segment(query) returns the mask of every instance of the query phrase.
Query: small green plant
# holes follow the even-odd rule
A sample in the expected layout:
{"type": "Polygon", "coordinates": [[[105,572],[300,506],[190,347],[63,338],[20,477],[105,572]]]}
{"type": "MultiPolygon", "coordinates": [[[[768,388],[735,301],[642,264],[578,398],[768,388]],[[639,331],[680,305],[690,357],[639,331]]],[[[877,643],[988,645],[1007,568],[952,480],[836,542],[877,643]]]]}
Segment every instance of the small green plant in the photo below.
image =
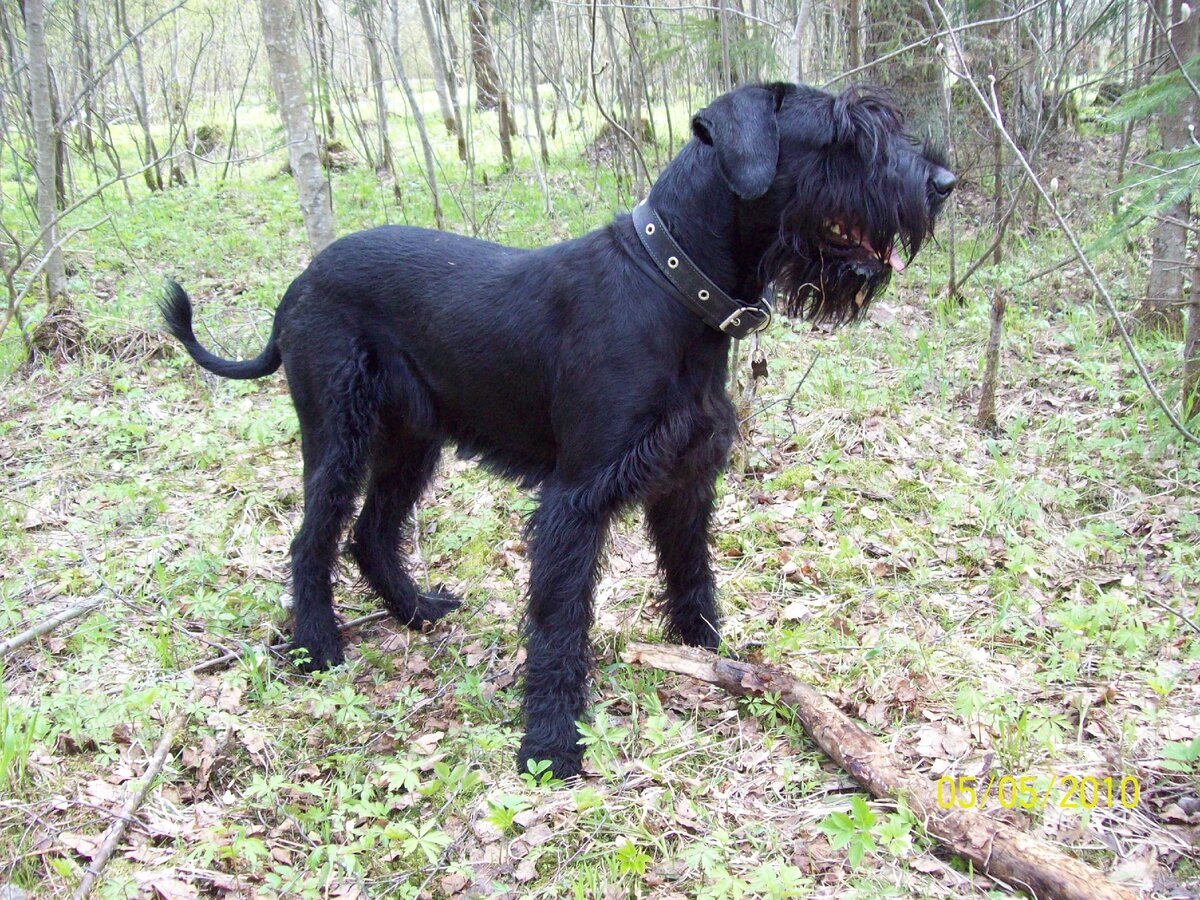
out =
{"type": "Polygon", "coordinates": [[[753,894],[775,900],[787,900],[809,896],[812,892],[802,871],[796,866],[785,863],[778,866],[763,866],[758,869],[748,883],[748,888],[753,894]]]}
{"type": "Polygon", "coordinates": [[[382,770],[387,777],[389,788],[395,792],[413,792],[419,790],[421,784],[420,761],[410,756],[396,758],[397,759],[382,766],[382,770]]]}
{"type": "Polygon", "coordinates": [[[1165,743],[1160,752],[1160,767],[1169,771],[1187,774],[1194,774],[1200,771],[1200,736],[1189,741],[1174,741],[1165,743]]]}
{"type": "Polygon", "coordinates": [[[11,792],[15,794],[24,784],[26,776],[26,767],[31,748],[39,729],[39,711],[26,711],[10,703],[0,687],[0,773],[11,792]]]}
{"type": "Polygon", "coordinates": [[[438,794],[453,794],[457,793],[470,794],[481,782],[481,777],[478,771],[471,769],[465,764],[454,766],[444,762],[439,762],[434,765],[434,776],[427,784],[420,788],[420,792],[427,796],[432,796],[438,794]]]}
{"type": "Polygon", "coordinates": [[[577,811],[581,813],[585,813],[602,807],[604,802],[603,796],[590,787],[586,786],[573,792],[571,796],[577,811]]]}
{"type": "Polygon", "coordinates": [[[557,788],[563,786],[563,781],[555,776],[551,768],[552,762],[548,760],[531,760],[527,760],[527,771],[521,774],[522,779],[529,788],[557,788]]]}
{"type": "Polygon", "coordinates": [[[851,799],[850,813],[838,811],[831,814],[819,826],[828,839],[832,848],[836,850],[846,847],[848,859],[852,868],[856,870],[866,853],[875,851],[876,844],[872,831],[877,822],[877,817],[863,797],[858,794],[851,799]]]}
{"type": "Polygon", "coordinates": [[[640,877],[644,876],[648,865],[651,861],[651,857],[643,851],[626,836],[618,840],[618,845],[613,857],[616,864],[617,871],[623,875],[640,877]]]}
{"type": "Polygon", "coordinates": [[[386,841],[398,842],[403,852],[412,857],[421,856],[430,865],[437,864],[444,849],[452,843],[452,838],[438,827],[436,822],[428,821],[420,825],[405,821],[391,823],[384,828],[383,837],[386,841]]]}
{"type": "Polygon", "coordinates": [[[761,695],[748,697],[742,701],[746,709],[750,714],[766,721],[769,726],[773,728],[781,724],[791,724],[795,719],[795,713],[791,708],[781,702],[781,698],[779,692],[765,692],[761,695]]]}
{"type": "Polygon", "coordinates": [[[505,834],[510,834],[513,829],[516,815],[532,806],[531,802],[524,797],[508,794],[500,794],[494,797],[489,797],[487,801],[489,812],[487,820],[505,834]]]}
{"type": "Polygon", "coordinates": [[[907,858],[912,854],[914,841],[913,832],[919,822],[901,797],[894,813],[889,813],[880,820],[873,830],[873,834],[881,847],[894,857],[907,858]]]}

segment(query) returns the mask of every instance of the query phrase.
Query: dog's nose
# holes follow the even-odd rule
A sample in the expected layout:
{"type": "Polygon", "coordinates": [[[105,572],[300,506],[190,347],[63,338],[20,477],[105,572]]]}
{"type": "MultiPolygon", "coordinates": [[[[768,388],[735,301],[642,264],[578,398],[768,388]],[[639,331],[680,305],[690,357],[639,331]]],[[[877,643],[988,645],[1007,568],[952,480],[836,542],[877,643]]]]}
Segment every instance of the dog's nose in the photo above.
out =
{"type": "Polygon", "coordinates": [[[957,181],[956,177],[952,172],[947,169],[938,167],[931,177],[931,182],[937,193],[943,197],[949,195],[956,185],[957,181]]]}

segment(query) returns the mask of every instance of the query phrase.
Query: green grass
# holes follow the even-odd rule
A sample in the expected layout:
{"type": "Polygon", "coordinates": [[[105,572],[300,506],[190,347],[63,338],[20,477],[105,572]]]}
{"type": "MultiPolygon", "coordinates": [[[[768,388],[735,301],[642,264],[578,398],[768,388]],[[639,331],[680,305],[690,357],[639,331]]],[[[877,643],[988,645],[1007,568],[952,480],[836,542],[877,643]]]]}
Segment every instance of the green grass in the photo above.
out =
{"type": "MultiPolygon", "coordinates": [[[[152,306],[161,276],[177,277],[196,297],[204,341],[231,353],[258,352],[273,306],[306,257],[292,188],[275,157],[151,197],[136,183],[134,210],[113,191],[104,205],[111,220],[71,244],[72,290],[89,332],[78,356],[24,367],[15,331],[0,344],[8,369],[0,434],[0,630],[6,635],[102,588],[113,595],[103,608],[6,659],[0,699],[0,879],[39,895],[68,894],[175,709],[191,713],[171,763],[101,880],[101,896],[127,897],[167,876],[220,892],[236,881],[269,895],[455,896],[467,888],[526,896],[804,897],[815,891],[862,896],[971,896],[987,888],[938,852],[909,812],[856,795],[815,749],[789,711],[768,699],[745,700],[616,661],[625,640],[658,638],[654,563],[636,513],[619,523],[598,597],[596,695],[583,784],[557,786],[512,765],[519,734],[519,617],[528,568],[519,538],[532,498],[450,457],[420,512],[416,576],[463,592],[468,604],[426,636],[380,622],[349,636],[350,665],[310,680],[255,647],[283,637],[287,546],[301,513],[299,434],[282,379],[236,384],[206,377],[159,335],[152,306]],[[195,678],[186,669],[230,649],[242,655],[232,668],[195,678]]],[[[1171,805],[1194,794],[1200,643],[1163,605],[1195,615],[1200,559],[1199,458],[1176,441],[1149,407],[1132,369],[1073,274],[1011,290],[996,436],[977,433],[972,424],[991,291],[1019,282],[1065,251],[1056,235],[1032,230],[1000,271],[982,270],[962,305],[941,300],[946,250],[933,247],[883,299],[895,315],[830,335],[785,322],[763,337],[772,375],[759,392],[744,467],[722,479],[715,553],[731,650],[778,664],[819,686],[922,773],[1138,776],[1141,809],[1033,812],[1021,826],[1077,848],[1104,869],[1145,845],[1172,846],[1161,885],[1196,884],[1197,858],[1171,805]]],[[[625,205],[611,173],[580,158],[581,138],[562,129],[549,172],[550,215],[525,149],[511,174],[485,140],[472,184],[439,134],[444,183],[466,201],[446,204],[454,228],[525,246],[583,232],[625,205]]],[[[430,225],[432,215],[418,169],[404,168],[404,207],[362,166],[334,176],[340,230],[388,221],[430,225]]],[[[346,619],[377,609],[346,571],[336,587],[346,619]]],[[[1142,351],[1168,385],[1177,348],[1144,338],[1142,351]]],[[[1128,282],[1135,264],[1119,255],[1101,258],[1107,279],[1128,282]]],[[[246,140],[270,143],[270,116],[253,113],[246,140]]],[[[962,212],[959,237],[976,225],[962,212]]]]}

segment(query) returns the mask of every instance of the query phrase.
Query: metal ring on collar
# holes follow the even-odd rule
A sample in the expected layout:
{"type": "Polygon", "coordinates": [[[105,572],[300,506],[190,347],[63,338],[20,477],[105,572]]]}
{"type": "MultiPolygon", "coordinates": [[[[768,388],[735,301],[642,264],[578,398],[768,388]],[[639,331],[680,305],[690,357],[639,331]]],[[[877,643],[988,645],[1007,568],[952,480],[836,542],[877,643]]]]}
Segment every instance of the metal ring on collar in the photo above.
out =
{"type": "Polygon", "coordinates": [[[729,333],[731,328],[740,328],[742,314],[753,313],[762,316],[760,322],[746,333],[752,334],[762,330],[770,324],[772,317],[772,312],[769,306],[765,309],[757,306],[740,307],[729,315],[718,327],[723,332],[729,333]]]}

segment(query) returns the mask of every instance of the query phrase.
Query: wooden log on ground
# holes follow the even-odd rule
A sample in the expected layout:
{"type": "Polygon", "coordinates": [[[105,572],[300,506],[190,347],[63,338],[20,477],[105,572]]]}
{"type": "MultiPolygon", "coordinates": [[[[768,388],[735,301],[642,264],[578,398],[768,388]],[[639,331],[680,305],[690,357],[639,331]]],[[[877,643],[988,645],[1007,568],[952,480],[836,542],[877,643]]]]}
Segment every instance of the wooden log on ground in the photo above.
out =
{"type": "Polygon", "coordinates": [[[35,639],[52,631],[63,624],[91,612],[100,606],[107,596],[104,592],[82,603],[72,606],[7,639],[0,644],[0,659],[35,639]]]}
{"type": "Polygon", "coordinates": [[[775,693],[794,710],[799,721],[818,747],[877,799],[903,799],[923,822],[926,832],[992,877],[1042,900],[1131,900],[1138,895],[1108,880],[1100,871],[1033,836],[972,809],[939,807],[935,783],[924,776],[906,771],[892,753],[850,719],[820,692],[779,669],[721,658],[712,653],[683,647],[630,643],[621,658],[628,663],[682,674],[719,686],[737,695],[775,693]]]}

